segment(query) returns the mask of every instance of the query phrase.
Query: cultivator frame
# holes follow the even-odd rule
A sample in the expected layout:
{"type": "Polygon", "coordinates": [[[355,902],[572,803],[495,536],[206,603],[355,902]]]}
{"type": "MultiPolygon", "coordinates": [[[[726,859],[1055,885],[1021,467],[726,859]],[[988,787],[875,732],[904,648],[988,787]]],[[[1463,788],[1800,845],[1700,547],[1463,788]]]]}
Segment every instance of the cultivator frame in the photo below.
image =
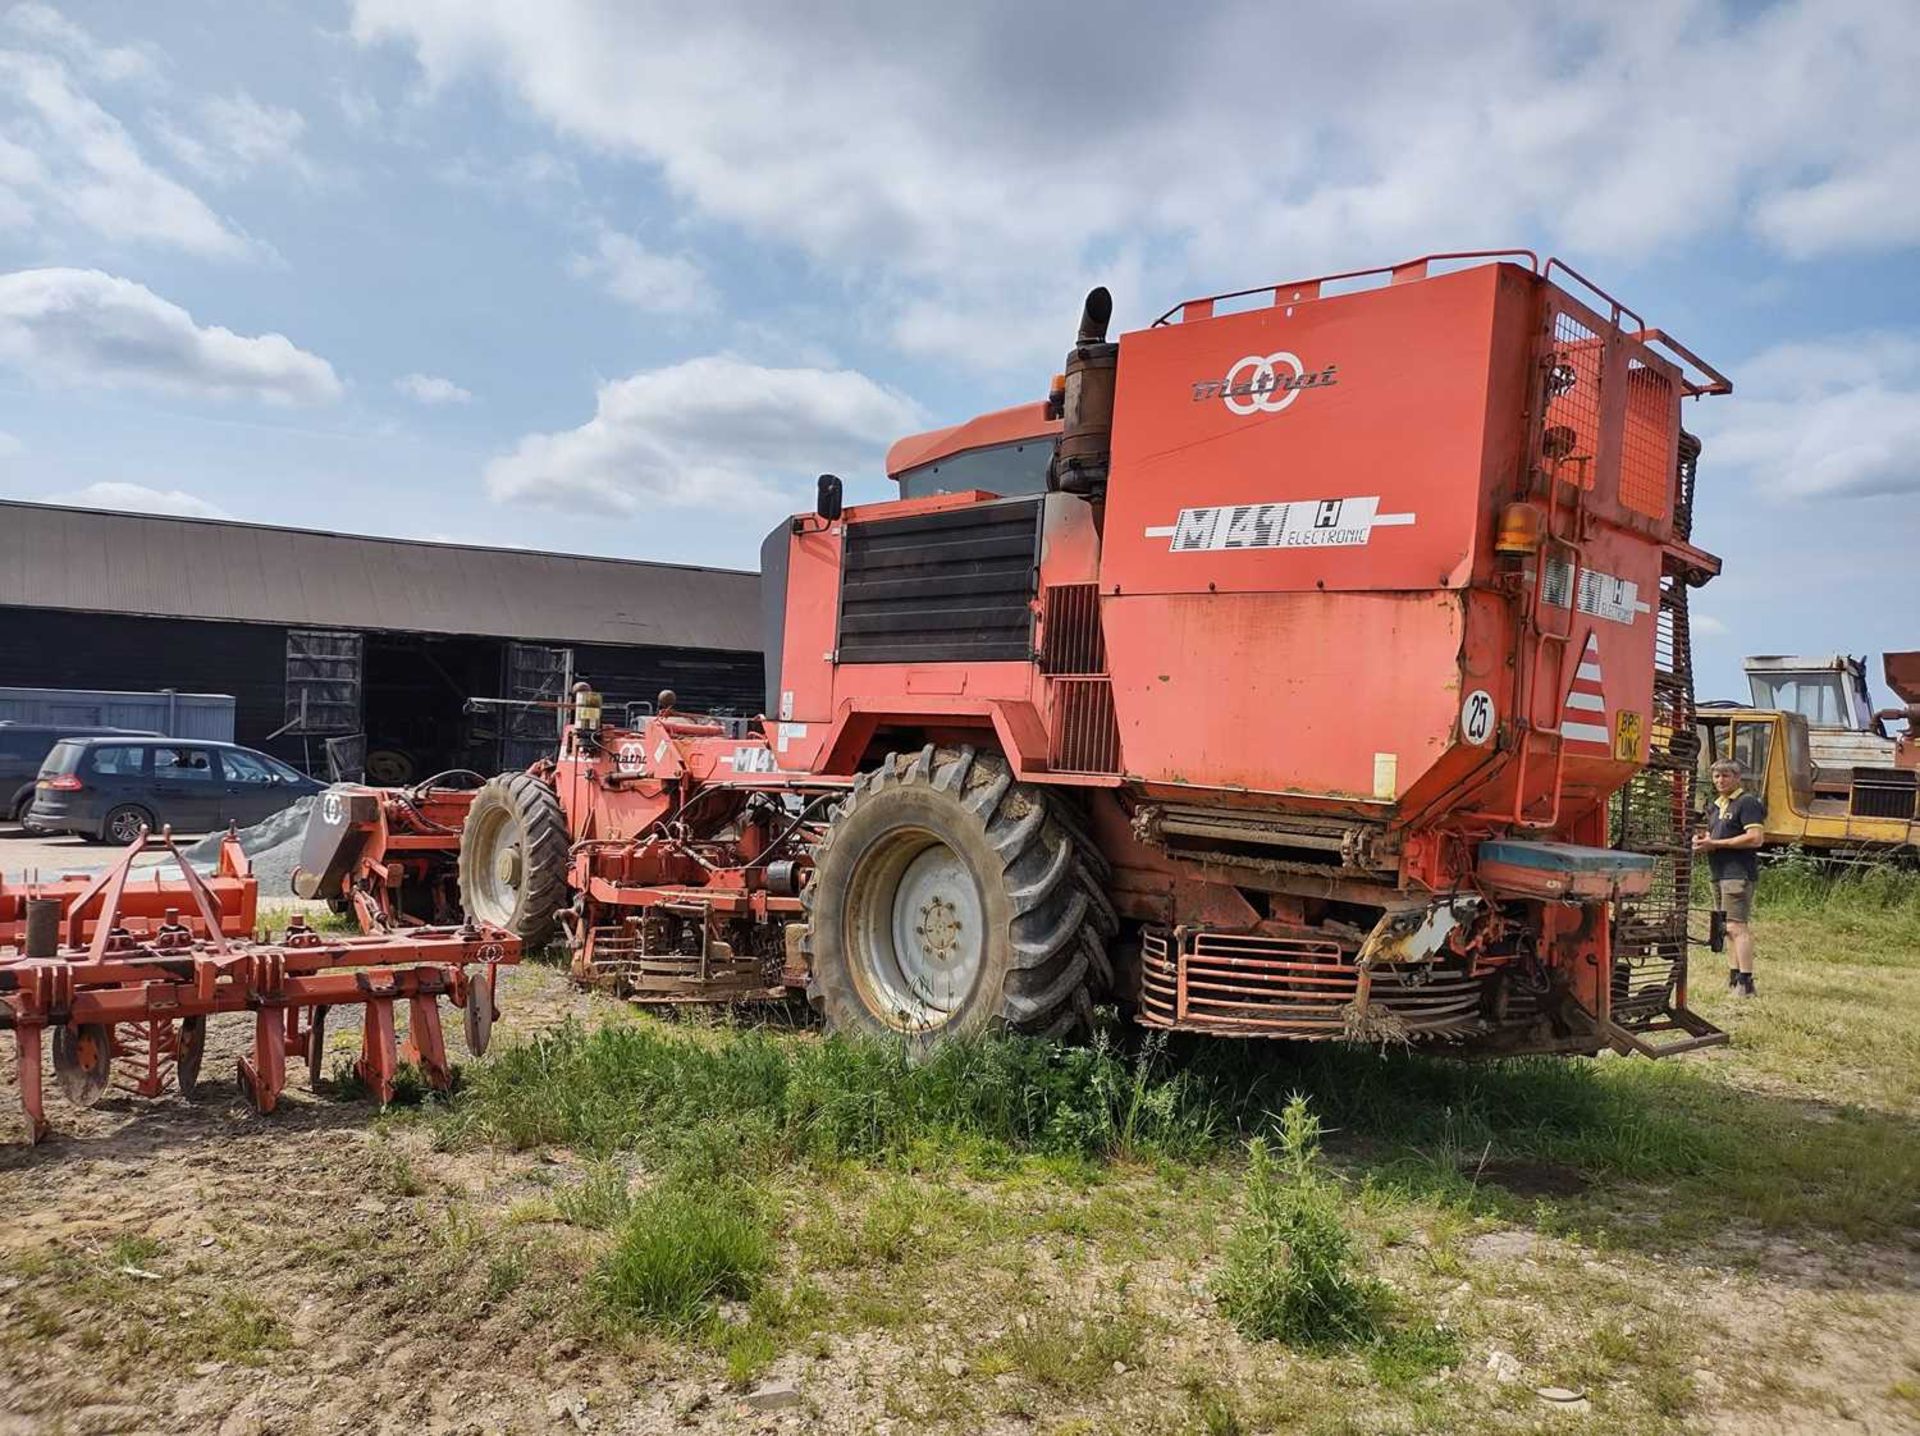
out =
{"type": "Polygon", "coordinates": [[[445,1091],[452,1079],[437,1005],[442,997],[463,1010],[467,1046],[476,1057],[485,1051],[497,1010],[497,969],[520,958],[520,941],[499,929],[472,926],[411,928],[401,933],[341,936],[317,932],[296,917],[278,937],[234,938],[223,932],[217,900],[166,833],[142,835],[61,917],[68,941],[48,945],[43,924],[28,945],[0,950],[0,1026],[15,1032],[20,1092],[32,1143],[48,1135],[42,1088],[43,1033],[53,1031],[53,1065],[62,1092],[78,1107],[94,1105],[118,1075],[123,1086],[144,1097],[159,1096],[170,1081],[185,1096],[197,1087],[209,1016],[219,1013],[254,1013],[252,1050],[238,1059],[238,1082],[251,1107],[263,1114],[273,1112],[284,1089],[288,1055],[304,1059],[313,1082],[321,1078],[327,1012],[338,1005],[361,1005],[366,1010],[356,1076],[381,1103],[390,1102],[400,1061],[416,1064],[430,1087],[445,1091]],[[197,932],[171,907],[143,934],[120,920],[134,861],[155,847],[164,847],[178,862],[180,888],[201,916],[197,932]],[[74,941],[96,896],[100,904],[87,946],[74,941]],[[409,1016],[404,1047],[397,1042],[394,1005],[405,1001],[409,1016]]]}

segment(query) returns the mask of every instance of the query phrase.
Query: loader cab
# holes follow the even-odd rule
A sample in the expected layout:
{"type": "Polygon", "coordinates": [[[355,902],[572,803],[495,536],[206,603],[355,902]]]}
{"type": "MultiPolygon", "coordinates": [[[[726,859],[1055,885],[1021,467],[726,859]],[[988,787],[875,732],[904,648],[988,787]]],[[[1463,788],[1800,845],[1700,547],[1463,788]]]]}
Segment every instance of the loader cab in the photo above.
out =
{"type": "Polygon", "coordinates": [[[1062,421],[1047,417],[1045,403],[1030,403],[983,415],[961,424],[906,437],[896,442],[887,454],[887,472],[899,486],[901,499],[979,491],[1005,498],[1044,494],[1062,421]]]}
{"type": "Polygon", "coordinates": [[[1753,708],[1795,713],[1813,728],[1868,732],[1874,729],[1873,710],[1868,695],[1863,661],[1842,654],[1824,658],[1759,656],[1744,660],[1753,708]]]}

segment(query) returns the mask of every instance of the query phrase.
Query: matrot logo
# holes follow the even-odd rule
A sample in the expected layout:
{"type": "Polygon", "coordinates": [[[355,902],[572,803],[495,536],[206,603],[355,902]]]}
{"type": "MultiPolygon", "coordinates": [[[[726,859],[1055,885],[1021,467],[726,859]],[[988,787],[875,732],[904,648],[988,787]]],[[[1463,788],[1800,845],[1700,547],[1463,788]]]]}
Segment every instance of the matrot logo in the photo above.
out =
{"type": "Polygon", "coordinates": [[[1288,351],[1277,351],[1271,354],[1244,356],[1230,368],[1224,379],[1193,382],[1193,402],[1219,397],[1230,412],[1242,416],[1263,413],[1276,414],[1287,409],[1305,389],[1330,387],[1338,382],[1334,364],[1310,373],[1299,358],[1288,351]]]}

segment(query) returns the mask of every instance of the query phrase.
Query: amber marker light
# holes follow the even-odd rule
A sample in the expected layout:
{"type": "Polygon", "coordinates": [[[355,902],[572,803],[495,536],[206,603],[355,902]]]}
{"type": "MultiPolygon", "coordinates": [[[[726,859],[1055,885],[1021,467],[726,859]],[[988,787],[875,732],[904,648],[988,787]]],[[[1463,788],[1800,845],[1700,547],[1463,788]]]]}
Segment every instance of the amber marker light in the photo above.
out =
{"type": "Polygon", "coordinates": [[[1495,549],[1498,554],[1509,556],[1524,556],[1533,554],[1541,547],[1545,532],[1545,519],[1542,510],[1535,504],[1523,501],[1507,503],[1501,511],[1496,536],[1495,549]]]}

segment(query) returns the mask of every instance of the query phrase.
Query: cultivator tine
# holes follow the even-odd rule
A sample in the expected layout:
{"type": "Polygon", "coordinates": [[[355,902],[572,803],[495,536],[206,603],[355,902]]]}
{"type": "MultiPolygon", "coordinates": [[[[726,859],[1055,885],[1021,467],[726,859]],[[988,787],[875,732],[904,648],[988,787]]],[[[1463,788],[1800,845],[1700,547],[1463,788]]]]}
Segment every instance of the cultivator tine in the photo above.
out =
{"type": "Polygon", "coordinates": [[[191,1097],[197,1087],[205,1048],[207,1021],[205,1015],[193,1015],[181,1019],[174,1037],[175,1049],[175,1080],[177,1088],[183,1097],[191,1097]]]}
{"type": "Polygon", "coordinates": [[[324,1078],[324,1039],[327,1005],[316,1005],[310,1008],[289,1008],[288,1022],[289,1026],[287,1050],[303,1057],[307,1064],[310,1086],[316,1089],[324,1078]],[[302,1027],[302,1013],[307,1021],[302,1027]]]}
{"type": "Polygon", "coordinates": [[[37,1026],[16,1027],[17,1069],[21,1100],[28,1127],[29,1144],[37,1144],[45,1139],[51,1129],[44,1116],[42,1082],[42,1029],[37,1026]]]}
{"type": "Polygon", "coordinates": [[[356,1070],[364,1086],[384,1107],[392,1102],[396,1064],[396,1038],[391,998],[376,998],[368,1001],[363,1026],[362,1054],[356,1070]]]}
{"type": "Polygon", "coordinates": [[[429,1086],[436,1091],[446,1091],[451,1085],[451,1075],[446,1054],[436,995],[416,993],[409,998],[409,1016],[406,1054],[408,1059],[418,1066],[429,1086]]]}
{"type": "Polygon", "coordinates": [[[286,1009],[273,1007],[263,1007],[257,1011],[254,1051],[251,1058],[244,1055],[238,1059],[238,1077],[243,1094],[256,1112],[265,1115],[274,1111],[285,1085],[286,1009]]]}

